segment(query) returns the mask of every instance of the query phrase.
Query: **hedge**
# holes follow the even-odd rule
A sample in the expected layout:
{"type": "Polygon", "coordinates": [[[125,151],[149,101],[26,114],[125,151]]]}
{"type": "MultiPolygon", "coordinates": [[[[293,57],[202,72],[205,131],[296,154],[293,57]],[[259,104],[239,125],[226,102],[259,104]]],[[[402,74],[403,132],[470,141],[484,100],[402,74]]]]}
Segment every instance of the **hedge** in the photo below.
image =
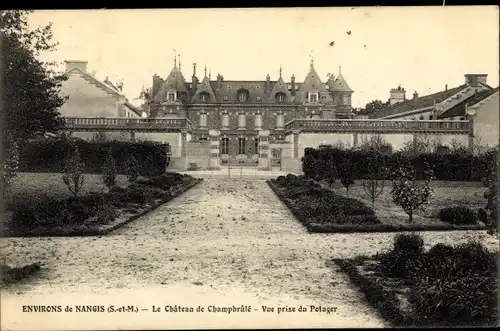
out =
{"type": "Polygon", "coordinates": [[[78,147],[81,159],[85,165],[85,172],[90,174],[101,173],[102,165],[109,148],[111,148],[117,169],[117,174],[126,174],[128,165],[132,155],[135,158],[139,167],[139,172],[158,175],[165,173],[167,167],[169,163],[167,152],[170,145],[149,141],[140,141],[136,142],[126,141],[114,141],[98,142],[75,139],[46,139],[29,141],[20,148],[19,165],[19,171],[24,172],[55,173],[63,171],[65,164],[66,157],[73,146],[78,147]]]}
{"type": "Polygon", "coordinates": [[[392,153],[385,153],[355,150],[342,150],[329,147],[320,149],[306,148],[302,163],[304,175],[307,177],[320,180],[324,179],[328,179],[343,171],[342,166],[349,163],[349,170],[354,173],[356,179],[369,179],[375,177],[390,179],[390,173],[394,170],[402,163],[410,163],[416,168],[417,174],[424,174],[424,164],[431,165],[436,180],[449,181],[480,181],[484,178],[488,171],[488,167],[493,157],[494,153],[486,153],[482,155],[454,154],[442,154],[438,153],[422,154],[413,158],[400,152],[392,153]],[[388,169],[387,174],[375,173],[373,172],[384,168],[388,169]]]}

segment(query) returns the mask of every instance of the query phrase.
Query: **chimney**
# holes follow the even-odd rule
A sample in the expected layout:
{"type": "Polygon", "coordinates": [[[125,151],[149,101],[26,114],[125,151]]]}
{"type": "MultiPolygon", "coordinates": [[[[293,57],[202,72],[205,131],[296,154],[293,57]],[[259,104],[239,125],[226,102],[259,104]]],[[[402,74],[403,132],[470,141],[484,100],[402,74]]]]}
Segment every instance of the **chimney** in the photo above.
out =
{"type": "Polygon", "coordinates": [[[96,73],[96,70],[93,70],[92,73],[92,77],[95,77],[96,73]]]}
{"type": "Polygon", "coordinates": [[[449,90],[448,89],[448,85],[446,83],[445,87],[445,91],[449,90]]]}
{"type": "Polygon", "coordinates": [[[87,68],[88,61],[69,60],[66,60],[65,63],[65,71],[67,72],[76,68],[77,68],[86,72],[87,68]]]}
{"type": "Polygon", "coordinates": [[[220,90],[222,87],[223,76],[219,73],[217,76],[217,88],[220,90]]]}
{"type": "Polygon", "coordinates": [[[270,85],[271,87],[270,80],[270,76],[268,73],[266,76],[266,90],[269,94],[270,90],[270,85]]]}
{"type": "Polygon", "coordinates": [[[296,76],[292,75],[291,80],[291,95],[295,95],[295,77],[296,76]]]}
{"type": "Polygon", "coordinates": [[[466,74],[465,77],[465,83],[471,86],[475,87],[479,86],[479,83],[486,85],[487,83],[487,74],[466,74]]]}
{"type": "Polygon", "coordinates": [[[418,97],[418,93],[415,91],[413,94],[413,99],[417,99],[418,97]]]}
{"type": "Polygon", "coordinates": [[[398,88],[390,90],[390,100],[389,98],[390,105],[392,105],[399,102],[403,102],[406,100],[405,93],[406,93],[405,89],[400,86],[398,86],[398,88]]]}

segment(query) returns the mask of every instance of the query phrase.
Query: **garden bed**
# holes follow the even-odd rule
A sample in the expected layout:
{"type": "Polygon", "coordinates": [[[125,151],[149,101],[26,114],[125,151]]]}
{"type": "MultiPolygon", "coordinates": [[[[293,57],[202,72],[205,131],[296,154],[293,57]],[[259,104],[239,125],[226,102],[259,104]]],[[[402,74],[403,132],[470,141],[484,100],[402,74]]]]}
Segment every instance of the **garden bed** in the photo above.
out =
{"type": "Polygon", "coordinates": [[[73,236],[89,236],[104,235],[142,216],[183,193],[196,185],[202,180],[190,176],[173,173],[169,173],[150,179],[140,178],[132,184],[126,187],[117,186],[107,193],[89,193],[83,196],[64,198],[57,198],[34,202],[26,201],[14,207],[10,221],[5,225],[3,236],[8,237],[73,236]]]}
{"type": "Polygon", "coordinates": [[[362,256],[352,259],[333,259],[334,263],[347,274],[354,285],[363,293],[366,300],[381,316],[395,327],[434,327],[495,326],[498,322],[498,304],[497,287],[498,267],[496,262],[499,257],[498,252],[492,253],[479,244],[471,243],[454,247],[438,244],[425,253],[423,249],[423,240],[420,246],[408,242],[419,236],[407,235],[402,238],[408,240],[404,245],[396,244],[392,251],[371,257],[362,256]]]}
{"type": "MultiPolygon", "coordinates": [[[[354,193],[347,197],[341,193],[325,187],[322,183],[318,183],[300,176],[290,175],[266,182],[284,204],[288,207],[297,219],[312,233],[338,233],[361,232],[395,232],[418,231],[442,231],[465,230],[486,230],[487,226],[479,222],[475,224],[461,224],[461,225],[446,223],[434,218],[430,219],[414,217],[417,221],[409,225],[407,215],[401,210],[398,217],[387,217],[386,209],[390,202],[379,203],[376,212],[367,206],[367,199],[358,199],[354,193]],[[324,204],[334,204],[340,202],[341,206],[336,209],[334,205],[325,207],[332,210],[318,217],[318,209],[324,208],[324,204]],[[347,210],[343,210],[346,203],[351,205],[347,210]]],[[[350,191],[357,192],[354,188],[350,191]]],[[[391,210],[398,207],[394,206],[391,210]]]]}

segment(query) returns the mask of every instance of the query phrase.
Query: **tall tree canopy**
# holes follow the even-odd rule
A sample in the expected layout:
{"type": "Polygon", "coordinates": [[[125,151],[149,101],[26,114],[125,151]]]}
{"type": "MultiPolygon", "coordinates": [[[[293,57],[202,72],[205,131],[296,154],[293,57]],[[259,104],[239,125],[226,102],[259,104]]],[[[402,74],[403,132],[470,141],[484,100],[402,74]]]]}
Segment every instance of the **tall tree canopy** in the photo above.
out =
{"type": "Polygon", "coordinates": [[[374,100],[366,104],[365,108],[359,110],[358,113],[360,115],[369,115],[373,113],[375,113],[385,108],[389,105],[389,102],[384,102],[380,100],[374,100]]]}
{"type": "Polygon", "coordinates": [[[58,43],[52,41],[52,23],[33,29],[28,26],[28,16],[32,11],[0,11],[0,18],[1,58],[3,75],[2,100],[2,141],[7,142],[9,136],[19,142],[44,133],[57,131],[61,123],[61,117],[57,109],[64,104],[65,98],[59,95],[60,84],[66,78],[62,75],[58,74],[53,70],[55,64],[41,61],[38,57],[42,52],[55,50],[58,43]]]}

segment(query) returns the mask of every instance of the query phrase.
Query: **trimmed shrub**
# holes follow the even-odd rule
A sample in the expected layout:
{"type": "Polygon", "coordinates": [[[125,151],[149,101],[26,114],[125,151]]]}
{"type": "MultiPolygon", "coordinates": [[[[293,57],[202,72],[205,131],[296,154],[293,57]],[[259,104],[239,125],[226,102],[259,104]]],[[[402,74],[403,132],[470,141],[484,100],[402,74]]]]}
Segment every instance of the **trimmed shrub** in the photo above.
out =
{"type": "Polygon", "coordinates": [[[129,169],[130,161],[132,157],[142,162],[137,163],[138,169],[133,170],[138,173],[151,175],[160,175],[165,173],[168,163],[167,151],[170,145],[149,141],[107,141],[101,142],[80,140],[57,139],[32,140],[22,146],[19,157],[19,172],[63,172],[65,161],[65,157],[74,146],[78,148],[81,159],[84,164],[83,172],[89,174],[100,174],[101,172],[103,158],[111,148],[113,152],[112,155],[115,161],[117,174],[129,174],[130,168],[129,169]]]}
{"type": "Polygon", "coordinates": [[[424,243],[422,237],[417,234],[398,234],[395,238],[393,248],[391,251],[380,256],[380,267],[384,273],[393,277],[405,277],[409,275],[413,263],[421,257],[424,251],[424,243]]]}
{"type": "Polygon", "coordinates": [[[463,224],[476,224],[478,218],[477,213],[473,210],[467,207],[463,206],[453,206],[444,208],[439,211],[439,216],[440,220],[447,223],[460,225],[463,224]]]}

